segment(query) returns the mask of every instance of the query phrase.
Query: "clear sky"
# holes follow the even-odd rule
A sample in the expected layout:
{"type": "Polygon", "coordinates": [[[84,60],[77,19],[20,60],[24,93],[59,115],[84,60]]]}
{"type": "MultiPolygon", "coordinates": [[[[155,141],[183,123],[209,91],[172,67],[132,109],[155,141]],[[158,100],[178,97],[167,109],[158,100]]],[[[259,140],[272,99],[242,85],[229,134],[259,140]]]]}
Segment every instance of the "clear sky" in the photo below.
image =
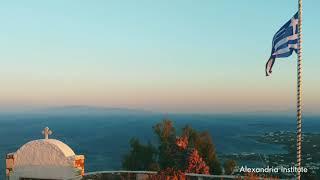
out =
{"type": "MultiPolygon", "coordinates": [[[[141,108],[149,110],[168,112],[224,112],[281,111],[294,110],[296,103],[296,54],[289,58],[276,60],[272,77],[265,77],[264,68],[271,51],[271,41],[274,34],[297,10],[297,0],[270,0],[266,1],[248,0],[206,0],[196,1],[192,0],[126,1],[122,0],[106,1],[73,1],[57,0],[51,1],[1,1],[0,6],[0,107],[32,106],[89,105],[112,107],[141,108]]],[[[305,0],[303,20],[304,100],[305,111],[317,113],[320,108],[319,42],[320,22],[320,0],[305,0]]]]}

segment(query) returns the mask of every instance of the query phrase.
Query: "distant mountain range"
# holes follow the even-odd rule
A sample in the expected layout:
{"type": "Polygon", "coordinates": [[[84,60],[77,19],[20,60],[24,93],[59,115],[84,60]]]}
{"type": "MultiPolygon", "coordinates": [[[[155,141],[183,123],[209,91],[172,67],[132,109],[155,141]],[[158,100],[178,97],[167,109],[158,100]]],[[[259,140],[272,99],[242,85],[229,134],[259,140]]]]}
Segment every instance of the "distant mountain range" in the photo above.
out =
{"type": "MultiPolygon", "coordinates": [[[[213,115],[249,116],[262,115],[265,116],[275,116],[273,115],[280,116],[278,115],[285,116],[296,116],[295,110],[290,109],[286,110],[280,110],[276,111],[268,110],[262,111],[240,112],[216,112],[208,113],[202,112],[204,113],[198,112],[175,112],[177,113],[171,112],[172,113],[158,112],[150,111],[142,109],[126,108],[104,107],[98,106],[76,105],[69,106],[65,106],[45,107],[24,107],[6,108],[0,107],[0,115],[47,115],[45,114],[52,115],[134,115],[169,114],[184,114],[213,115]]],[[[303,113],[306,115],[316,116],[315,115],[319,116],[319,113],[305,112],[303,113]]]]}

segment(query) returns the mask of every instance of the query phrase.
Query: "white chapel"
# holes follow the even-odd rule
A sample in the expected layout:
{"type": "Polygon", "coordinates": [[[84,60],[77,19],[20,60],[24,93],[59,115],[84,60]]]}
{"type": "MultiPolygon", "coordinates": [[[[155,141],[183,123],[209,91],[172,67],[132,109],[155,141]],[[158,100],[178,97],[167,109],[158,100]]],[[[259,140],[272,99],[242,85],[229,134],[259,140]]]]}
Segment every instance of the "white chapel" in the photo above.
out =
{"type": "Polygon", "coordinates": [[[47,127],[43,130],[44,139],[40,139],[31,141],[25,144],[19,148],[16,152],[7,154],[6,159],[6,174],[7,180],[30,180],[32,179],[51,180],[81,179],[84,174],[84,155],[76,155],[72,149],[67,145],[59,140],[53,139],[49,139],[49,135],[53,132],[47,127]]]}

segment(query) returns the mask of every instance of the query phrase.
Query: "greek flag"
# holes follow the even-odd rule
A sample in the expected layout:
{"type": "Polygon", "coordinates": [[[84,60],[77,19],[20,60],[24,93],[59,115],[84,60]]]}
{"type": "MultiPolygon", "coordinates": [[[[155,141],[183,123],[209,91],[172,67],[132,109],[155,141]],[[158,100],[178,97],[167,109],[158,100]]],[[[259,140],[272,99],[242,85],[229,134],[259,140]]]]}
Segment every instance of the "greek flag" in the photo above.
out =
{"type": "Polygon", "coordinates": [[[271,55],[269,59],[266,64],[266,76],[270,76],[272,72],[272,68],[276,58],[282,58],[290,56],[294,50],[297,54],[298,46],[298,13],[296,13],[292,18],[277,31],[273,38],[271,55]]]}

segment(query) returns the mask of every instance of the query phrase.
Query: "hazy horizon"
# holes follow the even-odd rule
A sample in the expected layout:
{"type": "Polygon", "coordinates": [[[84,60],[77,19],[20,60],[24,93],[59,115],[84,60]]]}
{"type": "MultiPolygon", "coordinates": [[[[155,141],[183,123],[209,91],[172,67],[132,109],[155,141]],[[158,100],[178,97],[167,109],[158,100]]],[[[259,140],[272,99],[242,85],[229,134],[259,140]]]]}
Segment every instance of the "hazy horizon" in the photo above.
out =
{"type": "MultiPolygon", "coordinates": [[[[29,115],[39,115],[43,114],[54,115],[100,115],[114,115],[118,114],[129,115],[163,115],[164,117],[172,115],[207,115],[218,116],[223,115],[251,116],[277,116],[296,117],[296,109],[279,110],[275,111],[274,110],[254,111],[192,111],[187,111],[189,112],[181,111],[156,111],[148,109],[144,109],[123,107],[99,106],[77,105],[65,105],[63,106],[24,106],[6,107],[0,106],[0,115],[29,115]]],[[[304,116],[320,116],[320,113],[307,111],[308,112],[304,112],[304,116]]]]}

